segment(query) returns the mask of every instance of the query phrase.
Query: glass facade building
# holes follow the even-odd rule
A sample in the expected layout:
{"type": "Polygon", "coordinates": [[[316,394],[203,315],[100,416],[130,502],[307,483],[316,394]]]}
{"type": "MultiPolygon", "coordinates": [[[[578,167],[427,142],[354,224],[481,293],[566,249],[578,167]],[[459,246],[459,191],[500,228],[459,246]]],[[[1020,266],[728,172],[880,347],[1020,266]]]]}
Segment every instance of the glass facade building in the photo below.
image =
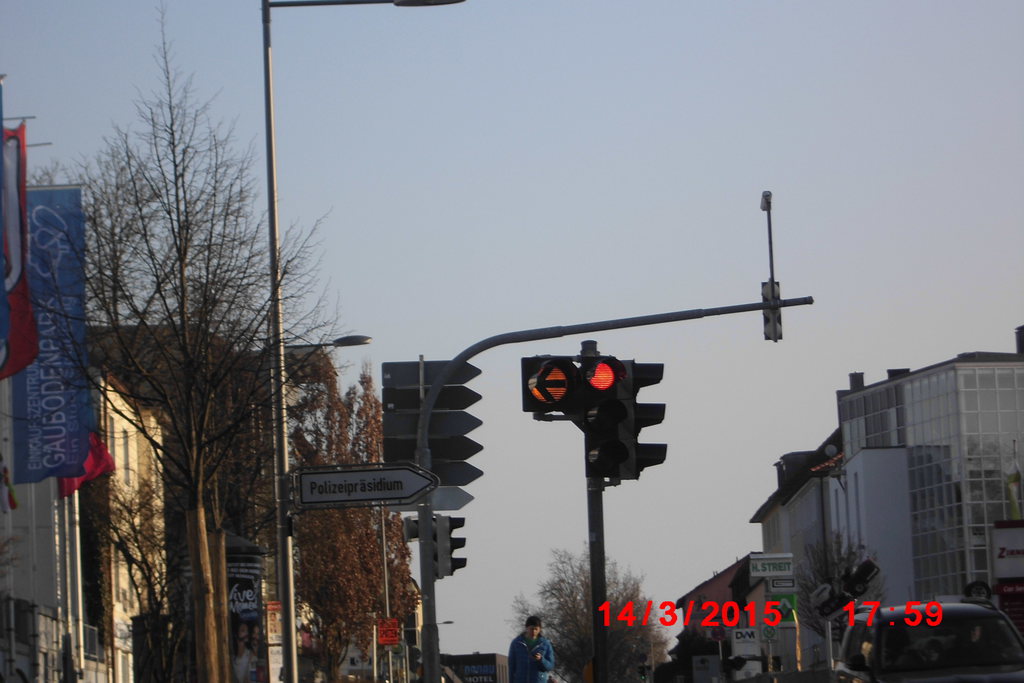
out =
{"type": "Polygon", "coordinates": [[[838,405],[845,455],[848,460],[867,448],[903,448],[906,462],[893,465],[907,468],[909,487],[907,494],[911,525],[914,590],[919,599],[958,594],[969,581],[981,580],[991,585],[989,532],[996,520],[1021,519],[1021,483],[1024,455],[1024,354],[972,353],[919,371],[892,371],[885,381],[839,393],[838,405]]]}

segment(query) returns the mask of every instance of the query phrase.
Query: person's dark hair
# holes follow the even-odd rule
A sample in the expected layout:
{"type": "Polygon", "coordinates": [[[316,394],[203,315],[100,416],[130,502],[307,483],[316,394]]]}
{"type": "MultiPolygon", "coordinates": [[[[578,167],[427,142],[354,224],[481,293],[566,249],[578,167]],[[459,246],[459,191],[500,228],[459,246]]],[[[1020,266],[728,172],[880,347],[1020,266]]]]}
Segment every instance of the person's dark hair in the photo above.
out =
{"type": "Polygon", "coordinates": [[[542,627],[541,619],[537,616],[530,616],[526,619],[525,626],[533,626],[542,627]]]}

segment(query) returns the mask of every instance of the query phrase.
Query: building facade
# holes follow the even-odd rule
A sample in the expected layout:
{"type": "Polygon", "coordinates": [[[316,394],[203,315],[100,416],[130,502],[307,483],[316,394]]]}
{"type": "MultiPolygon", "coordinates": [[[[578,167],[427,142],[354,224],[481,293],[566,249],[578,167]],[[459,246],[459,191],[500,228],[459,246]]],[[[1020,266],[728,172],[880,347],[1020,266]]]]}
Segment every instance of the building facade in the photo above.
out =
{"type": "Polygon", "coordinates": [[[830,493],[836,527],[868,548],[888,547],[889,563],[882,562],[884,572],[899,572],[899,580],[890,582],[892,599],[930,600],[938,596],[960,595],[968,582],[980,581],[993,585],[991,535],[997,521],[1020,519],[1021,448],[1024,425],[1024,328],[1018,328],[1017,353],[969,353],[917,371],[891,370],[884,381],[864,387],[860,375],[852,375],[850,389],[838,393],[838,409],[846,457],[843,478],[835,480],[830,493]]]}

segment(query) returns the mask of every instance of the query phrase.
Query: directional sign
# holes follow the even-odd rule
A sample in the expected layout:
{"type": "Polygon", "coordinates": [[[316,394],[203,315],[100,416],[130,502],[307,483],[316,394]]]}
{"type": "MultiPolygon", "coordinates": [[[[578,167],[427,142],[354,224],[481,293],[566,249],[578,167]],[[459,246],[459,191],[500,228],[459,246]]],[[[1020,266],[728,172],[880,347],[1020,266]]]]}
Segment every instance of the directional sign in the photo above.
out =
{"type": "Polygon", "coordinates": [[[474,497],[458,486],[441,486],[433,491],[426,497],[417,503],[389,506],[390,510],[402,512],[413,512],[418,510],[418,505],[424,502],[430,501],[434,511],[454,511],[459,510],[472,501],[474,497]]]}
{"type": "MultiPolygon", "coordinates": [[[[482,445],[466,436],[457,436],[453,437],[428,439],[428,446],[434,455],[435,459],[442,453],[445,460],[465,460],[478,453],[483,449],[482,445]]],[[[416,439],[384,437],[383,442],[383,459],[388,462],[414,461],[415,455],[416,439]]]]}
{"type": "Polygon", "coordinates": [[[462,486],[467,485],[484,474],[480,469],[464,461],[439,461],[432,463],[432,470],[439,479],[442,486],[462,486]]]}
{"type": "MultiPolygon", "coordinates": [[[[435,381],[449,361],[407,361],[403,362],[386,362],[382,364],[382,387],[387,388],[419,387],[421,364],[423,369],[423,386],[429,387],[435,381]]],[[[480,369],[466,362],[454,375],[447,380],[447,384],[454,385],[461,385],[473,379],[481,373],[480,369]]]]}
{"type": "MultiPolygon", "coordinates": [[[[441,389],[434,406],[434,410],[462,410],[471,406],[481,399],[481,395],[471,389],[462,385],[446,385],[441,389]]],[[[389,412],[403,410],[418,411],[420,406],[420,387],[384,387],[382,391],[382,404],[385,412],[389,412]]]]}
{"type": "MultiPolygon", "coordinates": [[[[382,401],[384,410],[383,421],[383,458],[385,462],[414,461],[420,414],[421,399],[430,384],[438,378],[450,361],[409,361],[384,363],[382,367],[383,381],[382,401]]],[[[480,370],[472,365],[462,363],[441,389],[431,412],[427,436],[432,462],[467,460],[483,448],[465,435],[480,426],[481,421],[463,410],[478,401],[481,395],[461,385],[480,374],[480,370]]]]}
{"type": "Polygon", "coordinates": [[[410,503],[416,501],[438,486],[437,476],[411,463],[393,465],[377,464],[351,466],[343,465],[297,468],[293,469],[293,487],[298,495],[294,497],[295,506],[301,509],[359,507],[410,503]]]}
{"type": "MultiPolygon", "coordinates": [[[[482,421],[469,413],[462,411],[442,411],[433,413],[430,420],[428,437],[450,437],[463,435],[475,429],[481,425],[482,421]]],[[[407,435],[415,436],[418,426],[419,412],[395,412],[383,414],[383,428],[384,436],[401,438],[407,435]]]]}

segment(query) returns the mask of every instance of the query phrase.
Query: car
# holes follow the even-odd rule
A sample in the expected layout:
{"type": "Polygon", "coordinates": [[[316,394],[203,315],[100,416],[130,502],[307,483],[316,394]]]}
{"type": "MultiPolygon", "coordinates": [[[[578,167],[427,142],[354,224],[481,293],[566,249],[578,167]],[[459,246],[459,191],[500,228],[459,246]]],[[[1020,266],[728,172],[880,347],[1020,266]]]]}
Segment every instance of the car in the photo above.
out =
{"type": "Polygon", "coordinates": [[[868,603],[857,610],[852,623],[846,630],[834,668],[835,680],[842,682],[890,683],[895,681],[976,683],[1024,681],[1024,639],[1007,615],[986,601],[910,603],[890,606],[868,603]]]}

